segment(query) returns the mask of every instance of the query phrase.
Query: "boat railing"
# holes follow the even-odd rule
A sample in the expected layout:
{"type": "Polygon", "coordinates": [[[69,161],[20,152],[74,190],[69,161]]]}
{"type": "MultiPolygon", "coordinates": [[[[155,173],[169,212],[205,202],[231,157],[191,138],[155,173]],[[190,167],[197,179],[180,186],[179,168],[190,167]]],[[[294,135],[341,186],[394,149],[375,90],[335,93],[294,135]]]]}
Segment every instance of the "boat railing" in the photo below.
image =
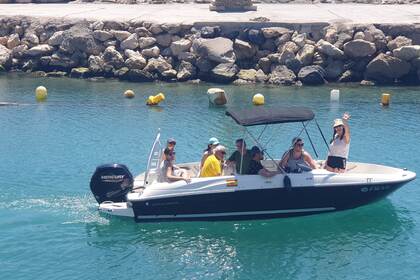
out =
{"type": "Polygon", "coordinates": [[[160,128],[158,131],[150,152],[148,158],[147,169],[145,173],[144,180],[144,184],[145,188],[154,178],[153,177],[159,176],[161,159],[162,157],[162,150],[160,140],[160,128]]]}

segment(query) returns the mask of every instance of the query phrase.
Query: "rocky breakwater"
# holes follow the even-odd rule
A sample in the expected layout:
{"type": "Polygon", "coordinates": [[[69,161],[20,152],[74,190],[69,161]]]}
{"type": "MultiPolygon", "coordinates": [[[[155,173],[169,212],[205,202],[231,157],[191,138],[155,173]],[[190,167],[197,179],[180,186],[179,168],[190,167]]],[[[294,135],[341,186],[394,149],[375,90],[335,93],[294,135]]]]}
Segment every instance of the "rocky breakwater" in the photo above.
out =
{"type": "Polygon", "coordinates": [[[29,18],[2,18],[0,22],[0,68],[6,71],[17,71],[34,72],[38,75],[60,76],[65,75],[84,78],[97,76],[112,77],[137,82],[145,82],[157,80],[170,81],[204,80],[213,82],[242,84],[263,83],[278,85],[315,85],[329,82],[359,82],[363,84],[404,82],[409,83],[419,83],[420,71],[420,25],[329,25],[306,33],[290,27],[245,28],[234,30],[216,26],[197,27],[192,25],[174,24],[158,24],[140,21],[118,22],[113,21],[79,22],[61,22],[47,21],[43,22],[29,18]]]}

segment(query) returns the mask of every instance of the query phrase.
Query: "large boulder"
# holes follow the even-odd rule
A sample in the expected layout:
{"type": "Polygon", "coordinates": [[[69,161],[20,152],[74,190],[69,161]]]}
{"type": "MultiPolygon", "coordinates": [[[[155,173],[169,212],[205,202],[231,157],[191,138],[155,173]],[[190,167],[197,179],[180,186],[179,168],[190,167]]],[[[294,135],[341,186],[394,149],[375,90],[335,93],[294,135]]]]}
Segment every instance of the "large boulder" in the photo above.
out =
{"type": "Polygon", "coordinates": [[[330,62],[326,68],[325,67],[326,72],[326,76],[328,80],[336,80],[344,71],[344,62],[341,60],[336,60],[331,62],[330,62]]]}
{"type": "Polygon", "coordinates": [[[11,50],[2,45],[0,45],[0,65],[4,67],[8,67],[10,65],[12,58],[11,54],[11,50]]]}
{"type": "Polygon", "coordinates": [[[179,64],[177,73],[176,78],[180,81],[185,81],[194,77],[196,73],[196,70],[194,66],[190,63],[185,61],[181,61],[181,63],[179,64]]]}
{"type": "Polygon", "coordinates": [[[367,66],[366,73],[365,72],[366,78],[376,81],[381,82],[392,82],[396,79],[400,78],[409,73],[410,69],[410,64],[407,62],[398,58],[385,54],[381,53],[370,62],[367,66]]]}
{"type": "Polygon", "coordinates": [[[51,55],[55,48],[47,44],[42,44],[33,47],[26,51],[26,55],[27,55],[31,57],[40,56],[51,55]]]}
{"type": "Polygon", "coordinates": [[[233,50],[233,43],[230,39],[219,37],[212,39],[198,39],[194,41],[192,46],[193,50],[198,56],[202,57],[207,58],[212,61],[218,63],[229,63],[233,64],[236,60],[235,54],[233,50]]]}
{"type": "Polygon", "coordinates": [[[96,74],[102,73],[104,70],[105,61],[104,61],[102,57],[98,56],[91,55],[88,59],[88,67],[90,71],[96,74]]]}
{"type": "Polygon", "coordinates": [[[237,75],[237,78],[243,80],[252,82],[256,82],[256,78],[257,72],[255,69],[241,69],[237,75]]]}
{"type": "Polygon", "coordinates": [[[125,65],[130,69],[142,69],[146,66],[147,62],[146,60],[140,53],[132,51],[134,52],[132,54],[131,52],[128,56],[127,54],[128,58],[125,61],[125,65]]]}
{"type": "Polygon", "coordinates": [[[404,46],[393,50],[393,53],[394,57],[407,61],[410,61],[416,58],[420,57],[420,45],[413,45],[409,46],[404,46]]]}
{"type": "Polygon", "coordinates": [[[292,31],[290,29],[282,27],[269,27],[267,28],[262,28],[261,30],[263,34],[266,39],[275,38],[287,33],[292,33],[292,31]]]}
{"type": "Polygon", "coordinates": [[[106,48],[103,54],[103,59],[105,63],[106,64],[110,65],[117,69],[123,67],[124,63],[124,61],[123,56],[112,46],[110,46],[106,48]]]}
{"type": "Polygon", "coordinates": [[[67,53],[73,53],[79,51],[88,55],[98,55],[102,52],[102,47],[96,43],[92,32],[86,27],[82,25],[80,26],[76,25],[67,30],[62,33],[63,39],[60,45],[60,50],[67,53]]]}
{"type": "Polygon", "coordinates": [[[395,49],[405,46],[408,46],[412,44],[412,40],[406,37],[402,36],[399,36],[389,42],[387,45],[388,49],[392,51],[395,49]]]}
{"type": "Polygon", "coordinates": [[[313,45],[307,44],[297,52],[296,58],[300,61],[302,65],[306,66],[312,64],[313,58],[315,52],[315,48],[313,45]]]}
{"type": "Polygon", "coordinates": [[[257,48],[249,43],[245,41],[238,39],[236,39],[234,43],[234,51],[236,55],[237,59],[241,60],[242,59],[247,59],[252,58],[255,54],[257,50],[257,48]]]}
{"type": "Polygon", "coordinates": [[[156,39],[153,37],[140,37],[138,40],[139,45],[140,49],[144,49],[149,47],[155,44],[156,43],[156,39]]]}
{"type": "Polygon", "coordinates": [[[171,43],[170,50],[171,48],[172,53],[174,56],[178,56],[180,53],[189,51],[192,45],[192,43],[190,40],[186,39],[181,39],[171,43]]]}
{"type": "Polygon", "coordinates": [[[248,32],[248,38],[249,42],[250,42],[257,45],[261,45],[265,42],[265,38],[261,30],[254,29],[250,29],[248,32]]]}
{"type": "Polygon", "coordinates": [[[98,40],[102,42],[104,42],[113,38],[113,34],[110,32],[102,30],[95,30],[93,33],[93,37],[98,40]]]}
{"type": "Polygon", "coordinates": [[[120,47],[123,50],[128,49],[132,50],[136,49],[139,45],[138,38],[138,36],[135,32],[134,34],[132,34],[127,38],[123,41],[121,42],[120,47]]]}
{"type": "Polygon", "coordinates": [[[344,52],[334,45],[329,42],[326,41],[321,39],[322,40],[319,40],[316,46],[319,53],[321,53],[333,58],[340,59],[344,57],[344,52]]]}
{"type": "Polygon", "coordinates": [[[146,49],[143,49],[141,52],[142,55],[147,58],[158,58],[160,54],[160,49],[156,46],[154,46],[154,47],[146,49]]]}
{"type": "Polygon", "coordinates": [[[157,72],[161,74],[165,71],[168,70],[172,69],[172,65],[167,62],[166,60],[161,57],[159,58],[151,58],[148,62],[144,70],[151,73],[153,72],[157,72]]]}
{"type": "Polygon", "coordinates": [[[373,55],[376,51],[376,47],[374,43],[366,41],[366,40],[357,39],[348,42],[344,44],[344,51],[345,55],[349,57],[356,58],[365,57],[373,55]]]}
{"type": "Polygon", "coordinates": [[[125,40],[131,35],[133,35],[130,32],[121,30],[112,30],[110,31],[117,40],[121,42],[125,40]]]}
{"type": "Polygon", "coordinates": [[[15,33],[15,34],[10,35],[8,39],[6,44],[7,48],[12,49],[17,46],[20,45],[20,40],[19,35],[15,33]]]}
{"type": "Polygon", "coordinates": [[[309,85],[316,85],[323,84],[326,82],[325,77],[326,77],[326,73],[324,69],[320,66],[315,65],[317,66],[306,66],[301,69],[298,74],[298,77],[300,81],[304,84],[309,85]]]}
{"type": "Polygon", "coordinates": [[[120,79],[127,80],[134,82],[149,82],[154,80],[155,78],[152,74],[144,70],[136,69],[131,69],[123,75],[120,76],[120,79]]]}
{"type": "Polygon", "coordinates": [[[54,46],[60,46],[65,38],[64,31],[57,31],[49,38],[48,43],[49,45],[54,46]]]}
{"type": "Polygon", "coordinates": [[[293,71],[287,68],[286,66],[282,65],[276,65],[278,66],[274,67],[268,77],[268,83],[270,84],[283,85],[292,85],[294,84],[296,80],[296,76],[293,71]]]}
{"type": "Polygon", "coordinates": [[[214,67],[211,71],[211,77],[215,82],[226,83],[231,82],[239,71],[239,69],[237,65],[233,63],[221,63],[214,67]]]}

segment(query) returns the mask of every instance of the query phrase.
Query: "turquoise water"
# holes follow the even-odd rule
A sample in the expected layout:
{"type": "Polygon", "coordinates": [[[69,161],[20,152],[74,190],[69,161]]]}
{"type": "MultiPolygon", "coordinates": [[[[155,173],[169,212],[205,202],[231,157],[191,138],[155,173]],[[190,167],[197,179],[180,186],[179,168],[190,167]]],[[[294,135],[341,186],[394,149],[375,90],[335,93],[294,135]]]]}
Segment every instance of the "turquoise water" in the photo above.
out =
{"type": "MultiPolygon", "coordinates": [[[[112,81],[97,82],[62,78],[35,78],[10,74],[0,76],[0,102],[19,102],[20,106],[0,107],[0,279],[139,279],[418,279],[420,274],[420,180],[409,183],[386,199],[375,204],[343,212],[298,218],[256,221],[135,224],[131,219],[111,218],[99,215],[89,189],[90,176],[98,164],[110,162],[126,163],[134,174],[144,170],[148,151],[158,127],[162,129],[162,138],[175,137],[177,141],[177,162],[197,161],[209,137],[216,136],[232,150],[234,139],[243,135],[242,129],[224,115],[224,108],[209,107],[205,92],[210,85],[170,84],[137,84],[112,81]],[[167,98],[159,108],[149,108],[144,105],[145,97],[163,91],[167,98]],[[36,104],[33,89],[41,83],[49,89],[48,102],[36,104]],[[122,97],[122,91],[132,87],[137,94],[136,99],[128,100],[122,97]]],[[[351,112],[351,160],[372,162],[408,168],[419,174],[420,104],[420,87],[390,87],[386,88],[333,85],[323,87],[279,88],[223,86],[229,95],[230,105],[249,106],[252,94],[263,92],[269,105],[304,105],[313,109],[327,137],[331,137],[331,121],[346,111],[351,112]],[[380,94],[385,91],[392,93],[391,107],[379,107],[380,94]],[[329,103],[329,92],[334,86],[341,89],[340,103],[329,103]]],[[[298,124],[269,128],[262,139],[273,156],[278,157],[289,145],[291,138],[302,129],[298,124]]],[[[326,153],[322,140],[312,123],[309,129],[318,148],[319,158],[324,158],[326,153]]],[[[307,150],[316,156],[305,135],[307,150]]],[[[260,127],[252,131],[258,134],[260,127]]]]}

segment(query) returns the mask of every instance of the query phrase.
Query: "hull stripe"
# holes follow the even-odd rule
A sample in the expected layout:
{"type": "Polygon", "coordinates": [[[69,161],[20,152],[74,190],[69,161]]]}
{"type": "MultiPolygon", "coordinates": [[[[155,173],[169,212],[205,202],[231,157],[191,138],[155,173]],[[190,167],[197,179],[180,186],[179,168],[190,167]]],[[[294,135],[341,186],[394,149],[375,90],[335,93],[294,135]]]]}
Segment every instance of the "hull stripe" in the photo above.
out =
{"type": "Polygon", "coordinates": [[[295,209],[275,210],[263,211],[259,211],[237,212],[215,213],[197,214],[192,214],[170,215],[141,215],[137,216],[137,219],[168,219],[195,218],[218,217],[236,216],[257,215],[277,214],[288,213],[293,213],[316,212],[333,211],[337,208],[333,207],[325,207],[321,208],[295,209]]]}

